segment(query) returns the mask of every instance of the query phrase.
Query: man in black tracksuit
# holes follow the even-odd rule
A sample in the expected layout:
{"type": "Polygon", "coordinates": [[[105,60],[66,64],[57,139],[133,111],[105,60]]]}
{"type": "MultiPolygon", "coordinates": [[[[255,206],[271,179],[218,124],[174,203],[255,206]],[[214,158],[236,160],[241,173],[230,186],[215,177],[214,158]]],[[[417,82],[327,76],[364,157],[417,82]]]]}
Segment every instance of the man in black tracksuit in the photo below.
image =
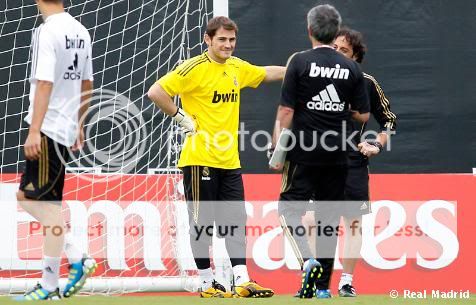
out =
{"type": "MultiPolygon", "coordinates": [[[[307,203],[315,193],[317,201],[343,202],[347,173],[347,148],[343,140],[348,135],[344,127],[351,116],[356,120],[366,122],[369,117],[369,105],[364,77],[357,63],[334,50],[333,43],[340,28],[341,18],[336,9],[329,5],[320,5],[311,9],[308,14],[308,31],[313,48],[293,55],[290,59],[283,84],[280,104],[277,115],[277,125],[273,134],[273,148],[283,127],[291,129],[295,144],[288,152],[284,164],[275,169],[283,169],[282,184],[278,210],[282,227],[291,244],[304,271],[300,294],[301,298],[310,298],[319,293],[328,294],[328,291],[315,292],[316,279],[331,273],[333,261],[329,256],[334,250],[318,241],[319,247],[316,256],[318,260],[312,255],[306,236],[298,234],[296,229],[301,225],[301,217],[306,213],[307,203]]],[[[323,217],[320,225],[334,225],[327,216],[323,217]]],[[[336,238],[337,232],[332,232],[330,239],[336,238]]]]}
{"type": "MultiPolygon", "coordinates": [[[[380,130],[375,141],[366,141],[362,137],[367,124],[352,120],[349,124],[348,134],[356,132],[357,136],[353,138],[354,145],[358,146],[359,150],[349,149],[348,162],[348,172],[345,190],[345,199],[348,203],[340,210],[344,220],[346,231],[343,265],[343,271],[339,284],[339,295],[343,297],[356,297],[356,291],[352,284],[354,269],[359,257],[362,243],[361,229],[362,215],[370,213],[369,182],[369,158],[381,152],[386,144],[391,132],[395,132],[396,124],[396,117],[390,108],[390,103],[376,79],[368,74],[364,73],[364,78],[370,103],[370,111],[380,126],[380,130]]],[[[341,28],[333,45],[337,51],[349,58],[361,63],[367,50],[361,33],[347,28],[341,28]]],[[[328,289],[330,277],[321,277],[317,282],[317,289],[328,289]]]]}

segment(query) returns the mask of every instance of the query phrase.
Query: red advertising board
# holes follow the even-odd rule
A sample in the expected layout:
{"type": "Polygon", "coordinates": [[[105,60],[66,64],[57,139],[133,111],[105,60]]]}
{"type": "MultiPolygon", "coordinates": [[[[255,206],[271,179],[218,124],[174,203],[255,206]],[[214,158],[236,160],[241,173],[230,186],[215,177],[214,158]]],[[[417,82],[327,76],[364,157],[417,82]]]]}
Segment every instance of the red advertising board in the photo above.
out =
{"type": "MultiPolygon", "coordinates": [[[[476,263],[473,257],[475,248],[476,225],[472,218],[476,213],[474,202],[476,195],[476,176],[470,175],[446,174],[396,175],[384,175],[371,175],[370,186],[372,203],[377,206],[394,204],[404,206],[403,213],[407,219],[415,218],[415,214],[424,206],[429,213],[427,218],[433,221],[434,228],[442,230],[441,236],[427,234],[427,238],[434,239],[435,251],[448,256],[445,263],[439,263],[439,257],[425,257],[425,250],[419,241],[408,239],[407,243],[393,243],[391,237],[378,242],[382,245],[389,244],[398,255],[393,258],[364,259],[356,267],[354,282],[360,293],[385,294],[394,289],[399,290],[408,289],[414,291],[426,289],[463,290],[476,291],[476,283],[470,279],[476,267],[476,263]],[[447,213],[450,220],[454,220],[454,225],[439,219],[431,208],[440,206],[455,207],[452,213],[447,213]],[[422,254],[423,258],[417,258],[417,254],[422,254]]],[[[261,232],[248,237],[248,261],[251,277],[265,286],[274,288],[277,293],[294,293],[298,289],[300,273],[297,266],[289,263],[282,249],[283,235],[279,227],[276,210],[280,184],[280,175],[244,175],[245,195],[249,210],[248,226],[255,225],[265,229],[261,232]]],[[[137,201],[154,204],[162,218],[162,234],[159,240],[164,265],[175,270],[147,271],[144,263],[128,257],[126,252],[127,271],[113,271],[106,268],[100,272],[107,276],[156,276],[176,274],[177,265],[166,256],[170,252],[171,226],[161,209],[159,201],[176,186],[177,179],[171,179],[164,175],[130,175],[118,176],[113,179],[102,179],[91,174],[87,180],[76,176],[68,176],[65,188],[65,199],[70,206],[72,201],[80,203],[88,209],[102,201],[117,202],[117,207],[126,211],[125,202],[137,201]]],[[[40,246],[39,241],[27,241],[24,235],[18,242],[19,257],[25,256],[25,247],[40,246]]],[[[104,248],[104,238],[89,239],[89,246],[95,248],[104,248]]],[[[8,184],[17,182],[17,175],[1,175],[1,181],[8,184]]],[[[19,270],[9,271],[3,268],[1,276],[20,276],[25,273],[19,270]]],[[[331,288],[335,291],[341,271],[336,269],[331,288]]],[[[423,217],[418,224],[422,225],[423,233],[432,233],[424,230],[427,219],[423,217]]],[[[22,225],[27,233],[32,224],[18,224],[20,233],[22,225]]],[[[125,226],[134,221],[134,216],[123,222],[125,226]]],[[[13,197],[9,195],[2,194],[2,199],[13,197]]],[[[126,244],[131,237],[126,235],[126,244]]],[[[30,253],[30,258],[36,256],[30,253]]],[[[90,223],[95,221],[90,218],[90,223]]]]}
{"type": "MultiPolygon", "coordinates": [[[[457,174],[419,174],[409,175],[375,174],[370,177],[370,192],[372,201],[388,200],[399,202],[407,201],[430,202],[437,200],[456,202],[457,206],[457,234],[458,246],[457,257],[448,266],[438,269],[429,269],[418,265],[415,258],[408,258],[404,266],[396,269],[385,270],[374,267],[364,262],[359,263],[355,272],[354,283],[360,293],[385,294],[394,289],[398,291],[405,289],[416,291],[425,289],[464,290],[476,291],[476,284],[471,278],[476,269],[475,250],[476,223],[473,218],[476,213],[476,176],[457,174]]],[[[274,288],[281,293],[296,293],[299,283],[299,274],[294,270],[283,268],[273,271],[264,271],[255,266],[251,272],[253,277],[259,282],[274,288]]],[[[280,182],[280,177],[276,175],[246,175],[245,180],[246,200],[276,200],[279,194],[280,182]]],[[[337,270],[332,280],[331,288],[336,292],[341,270],[337,270]]]]}

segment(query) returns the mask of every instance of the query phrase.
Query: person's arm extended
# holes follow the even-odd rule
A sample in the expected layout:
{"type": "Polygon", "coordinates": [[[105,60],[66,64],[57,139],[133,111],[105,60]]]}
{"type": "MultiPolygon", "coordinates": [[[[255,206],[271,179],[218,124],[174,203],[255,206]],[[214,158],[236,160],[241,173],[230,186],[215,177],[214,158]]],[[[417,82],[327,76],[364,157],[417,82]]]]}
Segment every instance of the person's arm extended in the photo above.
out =
{"type": "Polygon", "coordinates": [[[193,135],[196,130],[194,121],[180,108],[175,105],[172,99],[166,91],[162,87],[159,83],[154,83],[156,84],[152,85],[148,92],[148,97],[166,114],[170,116],[182,127],[185,134],[188,135],[193,135]]]}
{"type": "Polygon", "coordinates": [[[396,115],[390,110],[390,103],[376,79],[368,75],[367,78],[370,82],[371,86],[369,91],[369,95],[371,107],[371,113],[380,125],[380,131],[374,141],[367,141],[359,144],[360,152],[368,157],[371,157],[381,152],[389,140],[389,137],[394,133],[396,125],[396,115]]]}
{"type": "Polygon", "coordinates": [[[280,66],[266,66],[265,65],[266,75],[263,81],[266,82],[270,82],[279,81],[283,80],[286,72],[286,67],[280,66]]]}
{"type": "Polygon", "coordinates": [[[25,157],[30,160],[35,160],[39,158],[41,151],[41,127],[46,113],[48,108],[49,101],[53,86],[53,82],[38,80],[36,84],[36,89],[34,99],[34,104],[31,124],[29,128],[29,132],[24,146],[25,157]]]}

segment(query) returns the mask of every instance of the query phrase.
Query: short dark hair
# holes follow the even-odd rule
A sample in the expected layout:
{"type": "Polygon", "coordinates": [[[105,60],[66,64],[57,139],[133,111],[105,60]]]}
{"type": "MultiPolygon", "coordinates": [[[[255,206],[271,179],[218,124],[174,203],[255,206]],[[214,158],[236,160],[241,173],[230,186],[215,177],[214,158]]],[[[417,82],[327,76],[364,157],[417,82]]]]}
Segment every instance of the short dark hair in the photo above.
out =
{"type": "Polygon", "coordinates": [[[333,42],[340,27],[342,19],[338,11],[332,6],[328,4],[323,5],[319,5],[314,7],[308,12],[307,16],[308,26],[310,29],[310,34],[318,41],[325,44],[329,44],[333,42]]]}
{"type": "Polygon", "coordinates": [[[345,37],[346,41],[351,45],[353,53],[358,63],[362,63],[362,62],[367,51],[367,47],[365,43],[364,44],[364,39],[362,33],[344,26],[337,34],[336,37],[340,37],[341,36],[345,37]]]}
{"type": "Polygon", "coordinates": [[[210,38],[214,37],[218,29],[223,28],[226,30],[234,30],[236,35],[238,32],[238,27],[234,21],[227,17],[223,16],[218,16],[209,20],[208,25],[207,23],[206,33],[210,38]]]}

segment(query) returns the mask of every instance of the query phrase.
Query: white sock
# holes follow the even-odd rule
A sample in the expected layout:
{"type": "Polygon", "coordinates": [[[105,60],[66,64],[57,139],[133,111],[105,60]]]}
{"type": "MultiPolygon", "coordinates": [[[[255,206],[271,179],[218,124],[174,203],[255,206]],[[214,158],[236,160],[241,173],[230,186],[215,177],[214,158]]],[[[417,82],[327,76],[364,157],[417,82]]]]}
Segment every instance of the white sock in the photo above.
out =
{"type": "Polygon", "coordinates": [[[250,281],[246,265],[237,265],[232,268],[233,269],[234,279],[234,285],[236,285],[237,286],[250,281]]]}
{"type": "Polygon", "coordinates": [[[77,247],[77,243],[70,232],[69,232],[65,234],[64,239],[64,250],[70,264],[76,263],[82,260],[83,256],[83,251],[82,251],[77,247]]]}
{"type": "Polygon", "coordinates": [[[200,287],[202,291],[204,291],[211,287],[214,279],[214,275],[212,269],[210,268],[206,268],[208,269],[199,269],[198,272],[200,280],[200,287]]]}
{"type": "Polygon", "coordinates": [[[338,288],[341,289],[344,285],[349,284],[347,285],[352,285],[353,275],[353,274],[346,273],[342,273],[338,288]]]}
{"type": "Polygon", "coordinates": [[[41,282],[41,286],[45,289],[51,292],[57,289],[58,287],[59,273],[61,257],[52,257],[44,256],[43,261],[42,277],[41,282]]]}

